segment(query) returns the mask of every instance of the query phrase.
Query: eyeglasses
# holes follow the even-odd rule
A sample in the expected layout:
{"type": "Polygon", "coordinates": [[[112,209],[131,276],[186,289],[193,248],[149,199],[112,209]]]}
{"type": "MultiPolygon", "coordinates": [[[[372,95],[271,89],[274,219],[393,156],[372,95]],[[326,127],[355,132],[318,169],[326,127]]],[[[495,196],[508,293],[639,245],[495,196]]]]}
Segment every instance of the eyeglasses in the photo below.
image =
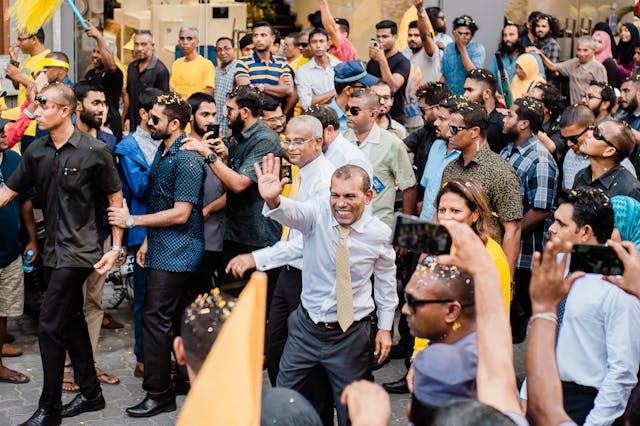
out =
{"type": "Polygon", "coordinates": [[[22,41],[28,40],[34,36],[28,36],[26,37],[17,37],[17,41],[20,42],[24,42],[22,41]]]}
{"type": "Polygon", "coordinates": [[[591,130],[593,135],[594,139],[605,142],[608,145],[612,147],[617,151],[619,152],[618,148],[610,141],[603,135],[599,127],[595,125],[591,125],[588,129],[591,130]]]}
{"type": "Polygon", "coordinates": [[[412,296],[405,292],[405,300],[411,314],[416,314],[416,307],[419,305],[429,304],[448,303],[454,302],[454,299],[414,299],[412,296]]]}
{"type": "Polygon", "coordinates": [[[448,124],[448,128],[450,133],[454,136],[458,134],[461,130],[466,130],[470,129],[475,126],[459,126],[448,124]]]}
{"type": "Polygon", "coordinates": [[[372,111],[370,110],[365,110],[361,109],[358,107],[352,107],[348,105],[345,108],[345,113],[353,116],[357,116],[361,113],[359,112],[368,111],[372,111]]]}
{"type": "Polygon", "coordinates": [[[286,116],[282,115],[283,116],[272,117],[265,119],[263,117],[263,121],[276,124],[279,123],[284,123],[286,120],[286,116]]]}
{"type": "Polygon", "coordinates": [[[299,46],[302,48],[307,48],[309,44],[308,42],[299,42],[299,46]]]}
{"type": "Polygon", "coordinates": [[[602,99],[602,97],[594,96],[596,95],[588,94],[584,93],[583,95],[582,93],[582,97],[588,100],[595,99],[602,99]]]}
{"type": "Polygon", "coordinates": [[[591,126],[587,126],[583,131],[578,134],[570,136],[565,137],[566,140],[571,143],[576,144],[580,141],[577,140],[585,133],[589,130],[591,126]]]}
{"type": "Polygon", "coordinates": [[[160,121],[160,118],[158,116],[152,115],[150,113],[150,120],[152,121],[154,125],[158,125],[160,121]]]}
{"type": "Polygon", "coordinates": [[[419,106],[420,111],[423,113],[424,113],[434,108],[438,107],[438,105],[436,103],[435,105],[425,106],[419,106]]]}
{"type": "Polygon", "coordinates": [[[231,112],[234,110],[239,108],[237,108],[231,107],[227,105],[225,105],[226,116],[232,115],[231,114],[231,112]]]}
{"type": "Polygon", "coordinates": [[[39,105],[43,107],[47,106],[48,101],[49,102],[55,105],[60,108],[66,106],[56,102],[49,99],[44,95],[35,95],[34,99],[39,105]]]}
{"type": "Polygon", "coordinates": [[[314,140],[314,138],[310,138],[305,140],[297,139],[292,140],[288,139],[284,139],[281,143],[285,146],[289,146],[292,145],[296,147],[300,147],[304,146],[307,142],[314,140]]]}

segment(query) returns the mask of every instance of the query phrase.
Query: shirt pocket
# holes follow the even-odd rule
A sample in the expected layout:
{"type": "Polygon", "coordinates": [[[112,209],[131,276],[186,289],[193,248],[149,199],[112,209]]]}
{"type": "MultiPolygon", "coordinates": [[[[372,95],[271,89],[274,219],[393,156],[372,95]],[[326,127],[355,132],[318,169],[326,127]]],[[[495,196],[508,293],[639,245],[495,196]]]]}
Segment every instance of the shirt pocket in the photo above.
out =
{"type": "Polygon", "coordinates": [[[82,190],[85,183],[87,179],[88,174],[88,170],[83,168],[79,165],[67,165],[61,168],[60,173],[60,187],[69,192],[78,192],[82,190]]]}

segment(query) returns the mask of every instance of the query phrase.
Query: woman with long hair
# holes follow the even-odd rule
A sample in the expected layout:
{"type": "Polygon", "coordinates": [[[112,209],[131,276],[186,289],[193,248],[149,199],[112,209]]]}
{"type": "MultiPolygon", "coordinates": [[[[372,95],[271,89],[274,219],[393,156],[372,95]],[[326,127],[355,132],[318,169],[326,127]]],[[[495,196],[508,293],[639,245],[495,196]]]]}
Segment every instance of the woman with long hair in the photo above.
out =
{"type": "Polygon", "coordinates": [[[635,51],[635,47],[640,41],[640,34],[636,26],[631,23],[625,23],[620,28],[620,38],[617,49],[618,50],[616,58],[618,67],[619,77],[619,81],[623,81],[630,76],[634,68],[634,62],[633,58],[635,51]]]}

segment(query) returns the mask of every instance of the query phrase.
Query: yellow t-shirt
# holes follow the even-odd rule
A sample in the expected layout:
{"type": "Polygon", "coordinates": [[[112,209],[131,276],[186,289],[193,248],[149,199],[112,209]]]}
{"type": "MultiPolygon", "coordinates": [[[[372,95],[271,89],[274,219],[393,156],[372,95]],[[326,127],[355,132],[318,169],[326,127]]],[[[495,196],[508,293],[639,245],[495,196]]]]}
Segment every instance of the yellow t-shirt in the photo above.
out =
{"type": "MultiPolygon", "coordinates": [[[[25,75],[29,80],[33,81],[33,74],[39,72],[42,68],[40,64],[47,54],[51,52],[49,49],[46,49],[38,54],[27,58],[21,65],[21,73],[25,75]]],[[[2,117],[15,120],[20,115],[21,111],[20,107],[26,99],[26,87],[22,85],[20,86],[17,98],[17,107],[6,110],[2,112],[2,117]]],[[[26,130],[24,134],[28,136],[35,136],[36,124],[34,119],[26,130]]]]}
{"type": "MultiPolygon", "coordinates": [[[[510,310],[510,270],[506,256],[501,246],[493,239],[489,238],[486,245],[486,248],[494,263],[498,271],[500,279],[501,288],[507,314],[507,318],[509,318],[510,310]]],[[[413,357],[414,357],[418,351],[427,346],[427,339],[415,338],[413,357]]],[[[455,247],[452,246],[451,252],[455,252],[455,247]]]]}
{"type": "Polygon", "coordinates": [[[215,88],[215,68],[212,62],[200,55],[195,60],[187,62],[185,57],[179,58],[173,63],[171,75],[169,83],[171,88],[180,95],[186,98],[197,92],[202,92],[206,87],[215,88]]]}

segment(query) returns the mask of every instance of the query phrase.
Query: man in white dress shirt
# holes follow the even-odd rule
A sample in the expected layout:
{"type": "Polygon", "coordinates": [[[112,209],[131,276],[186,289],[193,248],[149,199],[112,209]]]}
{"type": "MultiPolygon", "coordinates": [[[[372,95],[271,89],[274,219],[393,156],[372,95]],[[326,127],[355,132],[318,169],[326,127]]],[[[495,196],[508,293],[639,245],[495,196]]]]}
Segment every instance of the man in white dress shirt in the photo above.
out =
{"type": "MultiPolygon", "coordinates": [[[[640,301],[604,279],[598,274],[587,274],[575,281],[565,301],[560,303],[558,310],[559,333],[556,352],[558,369],[563,388],[564,408],[572,419],[579,425],[610,425],[623,414],[630,394],[636,383],[640,356],[640,301]]],[[[549,229],[550,238],[574,243],[595,245],[604,244],[611,235],[614,224],[614,213],[609,199],[600,189],[580,188],[571,191],[560,203],[554,215],[555,220],[549,229]]]]}
{"type": "Polygon", "coordinates": [[[367,174],[361,167],[349,165],[340,168],[334,172],[331,182],[330,194],[304,202],[294,201],[280,195],[287,180],[279,179],[279,160],[270,155],[264,158],[262,170],[256,165],[260,194],[266,203],[263,209],[264,215],[302,232],[304,241],[301,304],[290,316],[288,322],[289,330],[277,380],[277,386],[298,390],[306,397],[303,386],[313,368],[320,364],[329,376],[340,425],[348,424],[347,408],[339,402],[341,393],[346,385],[367,375],[371,358],[370,339],[374,308],[376,310],[378,330],[375,340],[375,356],[379,364],[387,357],[391,344],[391,330],[395,308],[398,302],[395,277],[395,253],[390,243],[391,229],[372,215],[363,214],[373,195],[367,174]],[[375,290],[372,298],[371,275],[375,276],[375,290]]]}

